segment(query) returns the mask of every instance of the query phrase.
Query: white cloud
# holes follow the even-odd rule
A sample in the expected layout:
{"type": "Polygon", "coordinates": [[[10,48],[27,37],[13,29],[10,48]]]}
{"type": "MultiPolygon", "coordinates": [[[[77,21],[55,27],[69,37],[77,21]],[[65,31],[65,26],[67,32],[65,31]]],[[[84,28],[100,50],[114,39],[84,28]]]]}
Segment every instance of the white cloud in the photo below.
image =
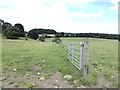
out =
{"type": "MultiPolygon", "coordinates": [[[[86,18],[89,20],[89,18],[100,18],[105,16],[100,13],[95,13],[77,12],[69,12],[68,10],[68,6],[67,8],[66,3],[70,3],[74,4],[81,3],[86,3],[94,1],[86,0],[17,0],[19,1],[13,0],[9,0],[11,2],[14,8],[10,9],[0,8],[0,12],[2,12],[2,14],[0,14],[1,19],[2,19],[11,23],[14,25],[14,24],[19,22],[20,23],[24,25],[25,30],[27,30],[27,31],[34,28],[49,28],[54,29],[60,32],[60,31],[69,32],[102,32],[107,32],[109,33],[109,31],[107,31],[107,29],[112,31],[112,32],[117,32],[111,29],[117,30],[115,24],[111,25],[102,23],[101,24],[97,24],[93,22],[92,24],[90,23],[81,23],[73,22],[73,17],[86,18]]],[[[5,1],[9,1],[7,0],[5,0],[5,1]]]]}
{"type": "Polygon", "coordinates": [[[66,3],[75,4],[82,4],[80,3],[84,4],[82,3],[87,3],[95,1],[96,0],[59,0],[66,3]]]}
{"type": "Polygon", "coordinates": [[[111,7],[110,10],[118,10],[118,4],[119,0],[111,0],[109,1],[115,5],[111,7]]]}
{"type": "Polygon", "coordinates": [[[118,4],[118,3],[120,0],[110,0],[110,2],[112,2],[114,4],[118,4]]]}
{"type": "Polygon", "coordinates": [[[77,24],[73,23],[69,23],[68,28],[61,28],[61,31],[67,31],[68,32],[79,33],[77,32],[82,33],[90,33],[88,32],[97,33],[116,33],[117,35],[118,31],[118,30],[117,26],[118,27],[117,23],[81,23],[77,24]],[[72,26],[69,26],[70,25],[72,26]]]}
{"type": "Polygon", "coordinates": [[[104,17],[103,14],[99,13],[91,13],[79,12],[70,12],[69,14],[74,17],[78,16],[76,17],[89,18],[95,18],[104,17]]]}
{"type": "Polygon", "coordinates": [[[115,5],[111,7],[110,10],[118,10],[118,5],[115,5]]]}

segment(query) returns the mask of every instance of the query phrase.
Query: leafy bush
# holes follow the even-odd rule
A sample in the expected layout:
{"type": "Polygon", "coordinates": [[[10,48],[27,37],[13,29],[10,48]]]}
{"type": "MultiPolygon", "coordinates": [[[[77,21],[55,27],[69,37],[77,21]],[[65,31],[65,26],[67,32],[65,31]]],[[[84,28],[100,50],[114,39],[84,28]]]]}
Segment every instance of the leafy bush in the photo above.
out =
{"type": "Polygon", "coordinates": [[[45,42],[45,35],[43,33],[43,35],[39,37],[39,40],[43,42],[45,42]]]}
{"type": "Polygon", "coordinates": [[[32,39],[36,39],[34,40],[38,39],[39,36],[35,31],[31,30],[28,32],[28,37],[32,39]]]}
{"type": "Polygon", "coordinates": [[[3,32],[3,34],[6,38],[11,39],[17,39],[19,36],[19,29],[15,27],[11,26],[6,28],[5,29],[3,32]]]}
{"type": "Polygon", "coordinates": [[[24,27],[22,24],[18,23],[17,23],[13,26],[18,28],[20,32],[19,35],[20,37],[24,37],[25,36],[24,27]]]}
{"type": "Polygon", "coordinates": [[[61,43],[62,41],[58,36],[56,39],[55,37],[52,41],[52,42],[61,43]]]}
{"type": "Polygon", "coordinates": [[[12,25],[10,23],[6,22],[5,21],[2,25],[2,33],[7,27],[11,27],[12,25]]]}

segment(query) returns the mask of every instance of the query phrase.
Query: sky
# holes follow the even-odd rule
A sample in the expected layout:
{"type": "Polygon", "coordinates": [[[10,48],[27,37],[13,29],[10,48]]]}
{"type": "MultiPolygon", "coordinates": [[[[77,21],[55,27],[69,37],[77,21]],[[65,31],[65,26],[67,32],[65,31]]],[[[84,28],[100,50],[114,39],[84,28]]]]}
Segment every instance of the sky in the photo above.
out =
{"type": "Polygon", "coordinates": [[[24,27],[25,31],[28,31],[34,28],[38,28],[53,29],[57,31],[58,32],[62,32],[81,33],[104,33],[117,34],[118,32],[118,1],[120,0],[0,0],[0,19],[1,19],[12,24],[13,25],[17,23],[21,23],[24,27]]]}

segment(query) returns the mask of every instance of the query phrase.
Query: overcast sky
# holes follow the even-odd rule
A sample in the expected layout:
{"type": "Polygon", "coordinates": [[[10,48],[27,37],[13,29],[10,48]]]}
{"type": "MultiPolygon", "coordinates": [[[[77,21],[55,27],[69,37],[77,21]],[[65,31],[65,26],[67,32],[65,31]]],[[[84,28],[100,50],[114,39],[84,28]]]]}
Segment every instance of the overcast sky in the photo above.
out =
{"type": "Polygon", "coordinates": [[[117,34],[118,32],[118,0],[77,0],[0,0],[0,19],[2,19],[5,21],[9,22],[13,25],[16,23],[21,23],[24,27],[26,31],[28,31],[34,28],[40,28],[53,29],[59,32],[63,32],[82,33],[110,33],[117,34]]]}

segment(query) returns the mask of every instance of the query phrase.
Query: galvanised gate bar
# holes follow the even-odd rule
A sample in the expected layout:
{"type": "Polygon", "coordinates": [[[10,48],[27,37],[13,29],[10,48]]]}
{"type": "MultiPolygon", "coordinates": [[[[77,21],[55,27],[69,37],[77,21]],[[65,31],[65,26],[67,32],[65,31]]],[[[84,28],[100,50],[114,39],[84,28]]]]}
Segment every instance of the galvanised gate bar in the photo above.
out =
{"type": "Polygon", "coordinates": [[[88,38],[84,41],[86,42],[73,43],[69,43],[68,46],[68,60],[72,62],[75,66],[77,68],[80,70],[82,70],[83,76],[87,75],[88,73],[89,66],[88,68],[89,64],[89,43],[88,38]]]}

